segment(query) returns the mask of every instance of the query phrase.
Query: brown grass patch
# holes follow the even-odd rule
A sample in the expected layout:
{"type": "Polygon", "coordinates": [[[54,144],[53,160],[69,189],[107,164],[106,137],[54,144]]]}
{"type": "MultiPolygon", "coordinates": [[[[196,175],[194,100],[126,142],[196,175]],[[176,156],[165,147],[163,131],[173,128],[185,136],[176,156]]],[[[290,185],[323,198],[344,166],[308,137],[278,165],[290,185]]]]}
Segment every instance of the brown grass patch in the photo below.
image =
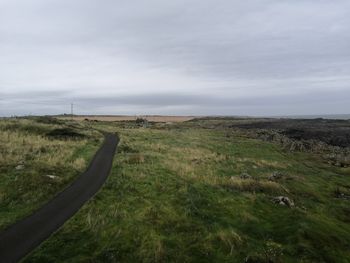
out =
{"type": "Polygon", "coordinates": [[[127,159],[126,160],[127,163],[132,164],[141,164],[145,162],[145,156],[142,154],[137,153],[129,155],[127,159]]]}
{"type": "Polygon", "coordinates": [[[245,158],[237,158],[236,161],[241,162],[249,162],[254,163],[254,168],[265,167],[280,168],[278,169],[285,168],[286,168],[290,165],[276,161],[272,161],[263,159],[245,158]]]}
{"type": "Polygon", "coordinates": [[[285,189],[279,184],[275,182],[267,181],[259,181],[251,179],[241,179],[234,177],[229,180],[225,180],[221,185],[222,186],[229,189],[236,190],[244,192],[244,191],[257,193],[255,192],[260,192],[268,194],[281,194],[285,192],[285,189]]]}

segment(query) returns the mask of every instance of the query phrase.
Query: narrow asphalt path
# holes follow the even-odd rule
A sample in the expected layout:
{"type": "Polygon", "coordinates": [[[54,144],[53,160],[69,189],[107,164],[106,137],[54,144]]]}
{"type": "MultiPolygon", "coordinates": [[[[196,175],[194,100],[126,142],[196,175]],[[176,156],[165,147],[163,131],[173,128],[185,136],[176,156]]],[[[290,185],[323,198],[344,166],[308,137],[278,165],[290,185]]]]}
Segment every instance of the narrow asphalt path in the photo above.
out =
{"type": "Polygon", "coordinates": [[[112,166],[114,156],[118,142],[118,138],[112,134],[106,134],[104,143],[95,155],[88,168],[77,180],[42,207],[31,215],[11,226],[0,234],[0,263],[16,262],[30,252],[53,233],[60,227],[81,208],[83,204],[87,201],[101,188],[109,174],[112,166]]]}

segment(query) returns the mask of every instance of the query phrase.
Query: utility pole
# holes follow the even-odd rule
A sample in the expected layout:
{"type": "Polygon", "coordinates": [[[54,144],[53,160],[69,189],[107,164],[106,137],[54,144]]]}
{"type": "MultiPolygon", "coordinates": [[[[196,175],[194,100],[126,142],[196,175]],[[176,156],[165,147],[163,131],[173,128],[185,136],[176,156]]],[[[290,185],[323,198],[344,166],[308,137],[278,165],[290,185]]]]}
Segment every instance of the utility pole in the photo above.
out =
{"type": "Polygon", "coordinates": [[[73,120],[73,115],[74,117],[73,113],[74,114],[73,108],[74,110],[74,105],[75,104],[71,103],[71,120],[73,120]]]}

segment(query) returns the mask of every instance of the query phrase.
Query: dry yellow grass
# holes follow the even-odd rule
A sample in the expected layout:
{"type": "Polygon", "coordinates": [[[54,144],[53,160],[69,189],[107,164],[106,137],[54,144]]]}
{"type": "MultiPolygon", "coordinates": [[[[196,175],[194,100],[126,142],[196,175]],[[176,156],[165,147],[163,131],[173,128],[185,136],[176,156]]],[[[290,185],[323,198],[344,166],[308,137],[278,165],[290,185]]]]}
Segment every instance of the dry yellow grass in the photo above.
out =
{"type": "Polygon", "coordinates": [[[259,181],[251,179],[242,179],[235,177],[233,177],[229,180],[223,180],[222,185],[223,186],[229,188],[233,190],[252,192],[261,192],[269,194],[280,194],[285,192],[285,188],[283,188],[280,184],[276,182],[266,181],[259,180],[259,181]]]}
{"type": "MultiPolygon", "coordinates": [[[[143,141],[142,146],[132,139],[135,134],[144,136],[144,135],[160,137],[162,136],[163,131],[133,130],[128,130],[128,136],[122,136],[121,145],[125,144],[132,148],[141,150],[142,153],[126,153],[124,162],[129,164],[142,164],[147,163],[152,166],[154,160],[160,159],[163,167],[180,177],[195,182],[199,182],[216,187],[223,187],[231,190],[249,193],[281,194],[289,191],[277,182],[267,180],[268,174],[261,173],[254,179],[241,179],[237,170],[241,170],[248,164],[253,163],[257,168],[266,167],[277,169],[288,167],[288,163],[279,162],[260,158],[236,157],[231,154],[219,154],[213,150],[198,146],[176,145],[164,143],[159,143],[158,139],[154,141],[143,141]],[[225,176],[217,176],[220,172],[216,169],[228,161],[234,163],[230,172],[225,176]]],[[[189,135],[193,143],[197,138],[189,135]]],[[[138,172],[138,177],[143,177],[146,175],[138,172]]]]}
{"type": "Polygon", "coordinates": [[[243,240],[239,234],[235,231],[232,229],[224,229],[226,230],[221,230],[217,233],[217,237],[219,241],[223,243],[225,246],[229,248],[230,254],[231,255],[233,254],[234,250],[238,248],[243,244],[243,240]]]}
{"type": "MultiPolygon", "coordinates": [[[[83,146],[87,143],[87,139],[79,140],[73,140],[61,141],[42,136],[15,130],[4,130],[0,129],[0,165],[14,166],[21,164],[45,164],[45,166],[58,167],[69,166],[78,170],[83,170],[87,167],[85,161],[82,157],[71,161],[72,156],[76,149],[83,146]]],[[[25,120],[20,122],[21,124],[28,122],[25,120]]],[[[6,123],[2,123],[3,126],[6,123]]]]}
{"type": "Polygon", "coordinates": [[[254,163],[255,167],[257,168],[266,167],[270,167],[278,169],[285,168],[286,168],[291,165],[289,164],[276,161],[264,160],[265,159],[248,158],[244,157],[246,158],[236,158],[235,161],[243,163],[247,162],[254,163]]]}

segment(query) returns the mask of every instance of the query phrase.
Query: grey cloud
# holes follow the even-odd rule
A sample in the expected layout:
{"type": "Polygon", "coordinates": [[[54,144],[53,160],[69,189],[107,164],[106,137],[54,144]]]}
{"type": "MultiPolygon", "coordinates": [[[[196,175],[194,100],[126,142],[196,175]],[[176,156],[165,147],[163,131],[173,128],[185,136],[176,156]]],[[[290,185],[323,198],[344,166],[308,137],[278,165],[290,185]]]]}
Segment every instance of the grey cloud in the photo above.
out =
{"type": "Polygon", "coordinates": [[[350,2],[345,0],[334,1],[318,0],[288,1],[268,0],[238,1],[214,0],[169,1],[157,0],[146,1],[48,0],[30,0],[23,2],[4,0],[0,4],[0,110],[2,115],[16,111],[24,114],[29,111],[44,112],[41,108],[35,111],[35,104],[45,105],[45,111],[56,112],[62,111],[73,100],[87,110],[109,113],[133,113],[138,110],[160,114],[168,110],[174,110],[173,114],[188,112],[192,114],[200,113],[227,114],[237,107],[250,114],[263,113],[271,115],[271,111],[284,111],[290,115],[303,110],[305,114],[344,112],[350,112],[350,106],[342,102],[345,94],[350,93],[349,83],[350,67],[350,2]]]}
{"type": "Polygon", "coordinates": [[[259,106],[274,105],[279,106],[287,104],[299,104],[308,103],[313,104],[321,101],[336,102],[345,102],[350,101],[350,93],[319,92],[318,94],[308,93],[301,95],[295,95],[287,97],[282,95],[264,97],[258,96],[254,96],[242,98],[228,97],[217,95],[198,95],[161,93],[149,94],[130,95],[115,97],[101,97],[81,98],[76,102],[82,104],[100,106],[106,105],[110,106],[117,105],[127,106],[134,105],[138,105],[146,108],[154,106],[156,107],[163,106],[186,106],[209,107],[219,107],[254,106],[254,105],[259,106]]]}
{"type": "MultiPolygon", "coordinates": [[[[75,100],[76,114],[87,114],[92,111],[99,114],[109,114],[110,109],[117,109],[118,111],[113,113],[145,114],[149,113],[154,114],[158,114],[160,109],[165,114],[172,114],[174,109],[183,114],[192,115],[196,114],[205,115],[223,115],[223,113],[230,115],[279,115],[288,114],[289,108],[294,107],[298,109],[293,113],[302,115],[305,110],[311,111],[315,107],[323,106],[324,108],[331,107],[334,113],[341,113],[343,108],[347,105],[350,100],[350,93],[333,93],[328,91],[316,94],[308,93],[302,95],[284,96],[269,96],[265,97],[255,96],[241,98],[207,95],[179,94],[160,93],[116,96],[116,97],[107,96],[81,97],[75,100]]],[[[13,94],[5,98],[9,103],[16,106],[12,110],[14,115],[25,109],[27,114],[39,114],[38,110],[48,110],[47,114],[55,114],[70,111],[70,100],[66,97],[50,97],[49,100],[47,96],[33,97],[28,94],[13,94]]],[[[327,112],[318,111],[318,113],[326,114],[327,112]]]]}

